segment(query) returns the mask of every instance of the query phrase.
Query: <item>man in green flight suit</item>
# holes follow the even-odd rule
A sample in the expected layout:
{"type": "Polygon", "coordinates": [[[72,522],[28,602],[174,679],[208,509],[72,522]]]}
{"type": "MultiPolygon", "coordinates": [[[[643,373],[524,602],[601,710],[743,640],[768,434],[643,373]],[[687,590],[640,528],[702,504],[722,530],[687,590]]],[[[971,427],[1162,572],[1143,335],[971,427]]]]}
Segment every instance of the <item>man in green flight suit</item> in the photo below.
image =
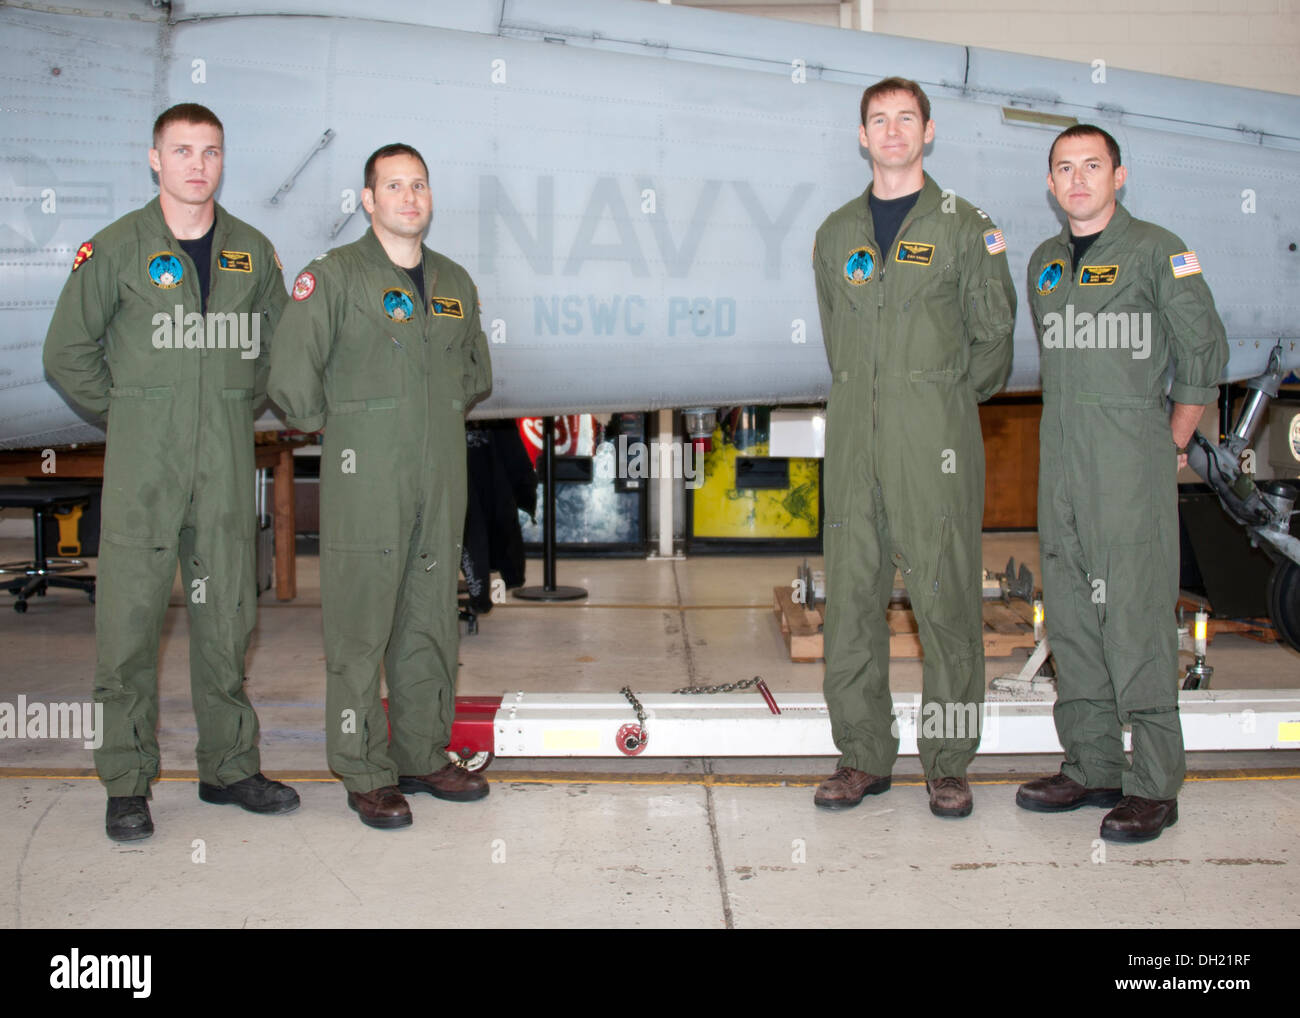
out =
{"type": "Polygon", "coordinates": [[[966,817],[974,805],[965,772],[978,747],[985,681],[982,636],[981,535],[985,465],[977,404],[1000,390],[1010,369],[1015,301],[1002,234],[983,212],[939,187],[922,169],[923,148],[935,135],[928,98],[918,84],[889,77],[863,92],[859,140],[871,158],[873,179],[866,192],[830,215],[817,232],[814,263],[823,335],[832,374],[826,437],[826,559],[825,694],[841,767],[816,790],[814,802],[825,808],[847,808],[889,788],[899,742],[888,682],[889,640],[886,612],[897,567],[910,595],[924,652],[922,705],[917,720],[918,746],[935,815],[966,817]]]}
{"type": "Polygon", "coordinates": [[[223,168],[223,127],[210,109],[185,103],[164,111],[155,123],[149,161],[160,182],[158,198],[120,219],[80,246],[53,316],[44,346],[45,370],[77,406],[108,419],[97,590],[95,701],[103,704],[103,743],[95,752],[96,768],[109,794],[105,830],[114,841],[137,840],[154,832],[146,796],[159,768],[157,667],[161,629],[179,558],[190,623],[191,686],[198,733],[199,798],[262,813],[283,814],[299,807],[295,791],[260,774],[257,716],[244,691],[244,665],[256,612],[253,416],[266,391],[270,337],[287,299],[279,262],[267,238],[214,203],[223,168]]]}
{"type": "Polygon", "coordinates": [[[445,760],[455,706],[459,628],[456,596],[466,501],[465,412],[491,388],[491,372],[475,286],[464,268],[421,243],[433,212],[427,168],[418,151],[397,143],[377,150],[366,163],[362,201],[372,226],[360,240],[322,255],[299,274],[274,346],[269,390],[296,429],[325,431],[321,462],[321,585],[327,673],[326,728],[329,765],[344,781],[350,806],[367,826],[403,828],[413,821],[403,792],[425,792],[449,801],[471,801],[489,794],[485,779],[445,760]],[[381,660],[389,689],[391,744],[380,696],[381,660]]]}
{"type": "Polygon", "coordinates": [[[1114,807],[1101,822],[1101,837],[1126,842],[1150,841],[1178,819],[1176,798],[1186,769],[1178,707],[1176,609],[1179,570],[1176,471],[1206,404],[1213,403],[1228,356],[1225,333],[1195,253],[1170,231],[1133,218],[1115,198],[1127,177],[1116,140],[1098,127],[1080,124],[1061,132],[1050,149],[1048,186],[1069,221],[1060,234],[1042,243],[1030,259],[1028,284],[1031,312],[1042,349],[1043,414],[1040,429],[1039,522],[1047,629],[1059,670],[1055,723],[1066,757],[1059,774],[1023,784],[1015,800],[1023,808],[1044,813],[1092,805],[1114,807]],[[1126,761],[1121,739],[1123,724],[1132,725],[1132,767],[1126,761]],[[1171,412],[1165,408],[1165,384],[1172,365],[1171,412]]]}

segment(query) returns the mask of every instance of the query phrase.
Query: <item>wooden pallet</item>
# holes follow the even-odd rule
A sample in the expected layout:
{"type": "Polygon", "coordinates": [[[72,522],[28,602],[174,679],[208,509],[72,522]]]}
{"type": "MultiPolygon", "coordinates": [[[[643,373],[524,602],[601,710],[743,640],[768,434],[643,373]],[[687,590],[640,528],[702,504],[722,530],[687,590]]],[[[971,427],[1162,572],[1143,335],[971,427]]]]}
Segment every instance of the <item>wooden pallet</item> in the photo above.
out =
{"type": "Polygon", "coordinates": [[[792,662],[814,662],[823,659],[823,619],[820,611],[810,610],[803,605],[794,602],[792,588],[788,585],[774,587],[774,610],[792,662]]]}
{"type": "MultiPolygon", "coordinates": [[[[794,602],[791,586],[774,587],[774,610],[792,662],[816,662],[824,658],[822,612],[794,602]]],[[[1031,606],[1018,601],[1006,602],[984,602],[984,650],[987,657],[1006,657],[1018,648],[1030,648],[1034,646],[1031,606]]],[[[914,616],[911,610],[900,605],[888,608],[887,619],[890,630],[890,657],[919,658],[923,656],[914,616]]]]}

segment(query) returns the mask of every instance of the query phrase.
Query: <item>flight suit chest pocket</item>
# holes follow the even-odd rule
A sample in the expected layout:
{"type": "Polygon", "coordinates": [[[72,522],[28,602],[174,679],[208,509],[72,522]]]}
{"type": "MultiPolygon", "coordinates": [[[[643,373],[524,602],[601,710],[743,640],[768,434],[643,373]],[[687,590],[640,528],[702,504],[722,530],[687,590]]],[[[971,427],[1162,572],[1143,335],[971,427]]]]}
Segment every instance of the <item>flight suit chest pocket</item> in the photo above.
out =
{"type": "Polygon", "coordinates": [[[832,306],[830,318],[830,334],[824,337],[824,341],[833,371],[851,363],[853,359],[861,356],[863,347],[862,330],[863,321],[858,299],[859,293],[855,292],[852,299],[837,299],[832,306]]]}
{"type": "Polygon", "coordinates": [[[127,386],[173,384],[188,376],[187,358],[200,356],[206,332],[198,307],[186,307],[185,291],[179,286],[166,290],[153,286],[148,282],[123,276],[119,281],[119,310],[110,325],[106,341],[106,355],[115,381],[127,386]],[[191,311],[194,317],[188,324],[190,334],[187,342],[187,316],[191,311]]]}
{"type": "Polygon", "coordinates": [[[465,383],[465,353],[462,349],[465,320],[468,313],[463,301],[458,298],[434,295],[430,300],[428,330],[430,372],[434,375],[435,386],[447,397],[453,410],[463,412],[465,399],[468,395],[465,383]]]}
{"type": "MultiPolygon", "coordinates": [[[[200,312],[200,308],[188,298],[186,288],[179,284],[166,287],[151,283],[147,278],[126,274],[119,278],[119,295],[120,305],[150,324],[152,330],[157,330],[165,324],[179,335],[183,335],[186,314],[200,312]]],[[[168,337],[160,332],[156,345],[160,346],[168,337]]]]}
{"type": "Polygon", "coordinates": [[[209,302],[210,310],[218,309],[243,312],[258,310],[252,306],[257,290],[255,283],[257,279],[253,274],[231,269],[223,269],[218,266],[212,272],[210,279],[209,302]]]}
{"type": "Polygon", "coordinates": [[[896,303],[917,300],[928,301],[950,289],[955,295],[958,279],[958,274],[951,245],[943,243],[924,243],[917,241],[901,240],[888,264],[891,298],[896,303]]]}
{"type": "Polygon", "coordinates": [[[352,306],[340,330],[326,370],[326,391],[330,404],[400,399],[405,393],[405,377],[416,363],[422,338],[414,322],[390,319],[374,311],[352,306]]]}
{"type": "Polygon", "coordinates": [[[903,283],[893,301],[901,333],[907,339],[898,351],[902,364],[913,379],[919,372],[925,376],[963,376],[968,366],[968,349],[964,336],[959,284],[955,262],[937,250],[930,265],[916,263],[891,266],[895,279],[902,277],[903,283]]]}

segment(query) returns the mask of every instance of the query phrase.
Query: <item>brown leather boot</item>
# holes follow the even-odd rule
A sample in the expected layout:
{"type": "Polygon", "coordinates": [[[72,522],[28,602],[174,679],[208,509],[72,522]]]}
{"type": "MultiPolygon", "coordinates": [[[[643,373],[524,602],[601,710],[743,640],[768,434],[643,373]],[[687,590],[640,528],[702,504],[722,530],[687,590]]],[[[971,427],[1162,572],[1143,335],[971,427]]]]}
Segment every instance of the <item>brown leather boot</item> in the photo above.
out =
{"type": "Polygon", "coordinates": [[[815,791],[814,802],[816,806],[828,809],[845,809],[858,805],[864,796],[883,793],[891,788],[892,775],[878,776],[848,767],[840,767],[833,775],[822,782],[815,791]]]}
{"type": "Polygon", "coordinates": [[[1120,788],[1089,788],[1068,777],[1062,772],[1052,776],[1033,780],[1021,785],[1016,794],[1016,803],[1020,808],[1037,812],[1071,811],[1086,805],[1112,808],[1121,800],[1122,793],[1120,788]]]}
{"type": "Polygon", "coordinates": [[[1149,841],[1159,837],[1164,828],[1175,824],[1178,818],[1177,800],[1156,800],[1135,796],[1124,796],[1119,802],[1103,819],[1100,830],[1101,837],[1106,840],[1132,843],[1149,841]]]}
{"type": "Polygon", "coordinates": [[[357,812],[363,823],[374,828],[389,829],[409,826],[413,823],[409,805],[396,786],[384,786],[368,792],[348,792],[347,802],[350,808],[357,812]]]}
{"type": "Polygon", "coordinates": [[[400,776],[398,787],[402,793],[413,793],[426,792],[438,798],[449,801],[462,802],[477,800],[489,795],[489,785],[485,778],[462,767],[450,762],[439,770],[422,776],[400,776]]]}
{"type": "Polygon", "coordinates": [[[973,809],[973,797],[968,780],[964,777],[940,777],[933,782],[927,781],[927,787],[930,797],[930,809],[935,816],[959,818],[970,815],[973,809]]]}

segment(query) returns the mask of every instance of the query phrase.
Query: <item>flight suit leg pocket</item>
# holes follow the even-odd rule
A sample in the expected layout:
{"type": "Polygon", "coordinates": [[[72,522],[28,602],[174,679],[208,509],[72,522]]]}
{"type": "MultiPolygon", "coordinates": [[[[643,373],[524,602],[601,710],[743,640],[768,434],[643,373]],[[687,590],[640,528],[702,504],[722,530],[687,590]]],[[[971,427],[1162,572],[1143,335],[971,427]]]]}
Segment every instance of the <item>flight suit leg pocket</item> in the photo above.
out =
{"type": "Polygon", "coordinates": [[[970,643],[972,632],[977,643],[982,626],[981,606],[980,560],[981,546],[976,529],[973,544],[969,517],[959,513],[946,513],[939,518],[932,531],[927,572],[908,585],[914,599],[923,598],[928,602],[930,615],[937,624],[950,629],[964,643],[970,643]]]}
{"type": "Polygon", "coordinates": [[[175,444],[175,396],[170,386],[127,386],[110,388],[101,529],[104,536],[123,544],[141,549],[175,545],[177,530],[189,487],[186,476],[191,466],[188,455],[179,454],[175,444]]]}
{"type": "Polygon", "coordinates": [[[226,434],[230,436],[229,453],[229,476],[222,481],[227,486],[229,511],[223,513],[223,529],[239,540],[250,541],[255,540],[257,523],[254,496],[254,483],[256,470],[253,427],[253,390],[250,386],[222,389],[222,402],[226,418],[226,434]]]}
{"type": "Polygon", "coordinates": [[[376,398],[330,404],[320,465],[321,491],[321,545],[343,551],[378,551],[397,548],[399,535],[398,506],[401,496],[397,486],[401,471],[395,459],[403,445],[400,439],[396,398],[376,398]]]}
{"type": "Polygon", "coordinates": [[[1106,576],[1093,578],[1094,598],[1104,597],[1105,613],[1102,627],[1104,653],[1121,715],[1135,709],[1171,707],[1177,704],[1176,622],[1172,612],[1156,614],[1152,609],[1161,602],[1157,591],[1161,579],[1152,543],[1110,548],[1105,556],[1106,576]]]}
{"type": "Polygon", "coordinates": [[[828,594],[833,590],[838,571],[837,564],[844,560],[849,548],[849,521],[847,516],[827,516],[823,533],[824,568],[828,594]]]}

